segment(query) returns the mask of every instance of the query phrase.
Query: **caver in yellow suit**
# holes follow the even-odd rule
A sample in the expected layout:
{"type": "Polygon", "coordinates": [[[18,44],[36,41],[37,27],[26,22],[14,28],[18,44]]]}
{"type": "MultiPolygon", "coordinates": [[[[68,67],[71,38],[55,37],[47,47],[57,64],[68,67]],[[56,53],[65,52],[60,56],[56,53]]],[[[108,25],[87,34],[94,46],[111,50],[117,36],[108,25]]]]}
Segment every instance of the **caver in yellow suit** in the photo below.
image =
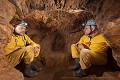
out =
{"type": "Polygon", "coordinates": [[[40,50],[40,45],[37,44],[32,41],[26,34],[22,35],[17,35],[13,34],[12,37],[10,44],[9,42],[5,49],[6,53],[6,55],[11,64],[15,66],[21,62],[23,59],[24,61],[24,63],[29,64],[33,61],[34,57],[38,57],[40,51],[34,54],[34,47],[38,47],[40,50]]]}
{"type": "Polygon", "coordinates": [[[91,39],[86,35],[82,36],[80,40],[77,44],[83,44],[83,45],[87,47],[85,48],[80,50],[78,49],[76,44],[74,44],[71,46],[72,56],[74,58],[80,58],[80,64],[82,69],[88,69],[91,65],[92,64],[99,65],[103,65],[107,63],[107,50],[109,45],[102,35],[98,33],[94,34],[93,34],[91,39]]]}
{"type": "Polygon", "coordinates": [[[92,64],[95,65],[103,65],[107,64],[107,52],[109,45],[103,36],[98,32],[98,27],[97,29],[96,23],[94,19],[90,19],[92,20],[88,20],[85,24],[84,29],[85,35],[82,36],[77,44],[72,44],[71,48],[72,56],[72,57],[76,59],[79,58],[79,65],[81,66],[73,66],[73,69],[77,69],[77,71],[72,74],[75,76],[76,76],[80,77],[85,76],[87,71],[86,71],[92,64]]]}
{"type": "Polygon", "coordinates": [[[5,49],[6,53],[6,57],[7,57],[11,65],[15,66],[17,65],[22,61],[24,61],[25,68],[24,73],[27,77],[33,77],[37,75],[37,72],[41,71],[39,70],[41,69],[36,66],[36,60],[37,62],[36,56],[37,58],[40,52],[40,45],[39,45],[34,42],[25,34],[27,27],[27,23],[23,21],[21,23],[16,26],[13,35],[12,33],[12,37],[10,43],[9,42],[5,49]]]}

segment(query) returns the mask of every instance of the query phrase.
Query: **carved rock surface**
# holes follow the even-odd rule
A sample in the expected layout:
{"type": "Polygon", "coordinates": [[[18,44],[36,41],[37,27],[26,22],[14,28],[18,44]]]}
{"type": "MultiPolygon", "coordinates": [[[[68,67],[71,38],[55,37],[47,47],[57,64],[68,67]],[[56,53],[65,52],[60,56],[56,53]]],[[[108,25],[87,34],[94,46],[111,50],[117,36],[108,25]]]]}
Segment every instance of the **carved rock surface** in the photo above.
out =
{"type": "MultiPolygon", "coordinates": [[[[103,35],[108,41],[113,50],[113,56],[117,62],[117,63],[120,67],[120,40],[119,36],[120,16],[120,0],[0,0],[0,46],[0,54],[1,52],[0,59],[0,70],[1,75],[0,76],[0,80],[8,80],[14,78],[17,80],[23,80],[23,78],[22,74],[18,71],[17,71],[11,66],[10,65],[5,57],[4,53],[4,48],[10,40],[12,31],[13,31],[13,26],[14,26],[20,22],[21,20],[25,20],[29,25],[27,34],[32,38],[35,42],[40,44],[42,48],[41,49],[41,56],[39,56],[39,58],[42,63],[45,67],[52,68],[56,66],[61,66],[66,65],[70,63],[70,59],[71,53],[70,48],[71,44],[76,43],[83,34],[80,24],[86,20],[94,17],[97,21],[98,26],[103,35]],[[16,75],[14,74],[18,73],[18,79],[16,79],[16,77],[11,77],[11,75],[16,75]],[[3,75],[7,75],[6,79],[3,79],[3,75]],[[6,73],[8,74],[3,74],[6,73]]],[[[107,75],[110,76],[112,75],[107,75]]]]}
{"type": "Polygon", "coordinates": [[[23,74],[19,71],[13,68],[15,67],[11,66],[6,58],[4,53],[5,53],[4,49],[7,44],[10,40],[11,38],[11,34],[13,30],[13,26],[9,24],[9,23],[15,14],[15,10],[16,12],[14,5],[13,5],[7,0],[0,0],[0,80],[24,80],[23,74]]]}

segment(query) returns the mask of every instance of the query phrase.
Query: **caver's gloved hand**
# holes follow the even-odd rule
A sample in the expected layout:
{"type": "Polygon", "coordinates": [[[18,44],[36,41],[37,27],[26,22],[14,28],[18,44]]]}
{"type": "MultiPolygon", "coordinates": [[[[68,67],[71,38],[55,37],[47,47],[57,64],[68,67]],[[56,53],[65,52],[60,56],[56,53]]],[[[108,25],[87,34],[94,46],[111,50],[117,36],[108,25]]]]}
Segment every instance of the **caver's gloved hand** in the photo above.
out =
{"type": "Polygon", "coordinates": [[[77,46],[80,50],[84,48],[85,47],[81,44],[77,44],[77,46]]]}

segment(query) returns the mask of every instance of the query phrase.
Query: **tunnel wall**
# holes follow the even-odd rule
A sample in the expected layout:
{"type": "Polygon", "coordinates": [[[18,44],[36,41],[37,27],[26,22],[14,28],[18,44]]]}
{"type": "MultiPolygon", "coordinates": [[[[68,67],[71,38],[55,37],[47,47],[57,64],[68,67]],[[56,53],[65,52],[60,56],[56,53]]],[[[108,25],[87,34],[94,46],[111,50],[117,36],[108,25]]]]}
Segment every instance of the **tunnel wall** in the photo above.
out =
{"type": "MultiPolygon", "coordinates": [[[[13,30],[13,27],[17,24],[22,20],[25,20],[29,25],[28,31],[27,33],[35,42],[40,44],[42,47],[41,52],[41,56],[45,58],[46,63],[44,64],[48,67],[52,67],[55,66],[64,65],[65,63],[69,63],[70,50],[70,46],[72,43],[76,43],[83,34],[81,30],[80,24],[86,20],[86,19],[93,18],[93,15],[97,22],[98,26],[103,35],[108,41],[113,50],[113,55],[119,66],[120,64],[120,57],[119,53],[120,47],[119,41],[120,42],[119,36],[120,16],[120,1],[118,0],[0,0],[0,44],[3,46],[0,46],[0,63],[2,63],[0,68],[1,74],[2,74],[0,78],[4,78],[5,73],[7,72],[7,76],[9,77],[4,80],[8,80],[13,77],[10,76],[16,74],[16,71],[19,75],[19,80],[23,80],[22,74],[18,71],[13,68],[8,62],[4,54],[4,48],[10,40],[11,38],[11,34],[13,30]]],[[[3,80],[5,79],[0,79],[3,80]]]]}

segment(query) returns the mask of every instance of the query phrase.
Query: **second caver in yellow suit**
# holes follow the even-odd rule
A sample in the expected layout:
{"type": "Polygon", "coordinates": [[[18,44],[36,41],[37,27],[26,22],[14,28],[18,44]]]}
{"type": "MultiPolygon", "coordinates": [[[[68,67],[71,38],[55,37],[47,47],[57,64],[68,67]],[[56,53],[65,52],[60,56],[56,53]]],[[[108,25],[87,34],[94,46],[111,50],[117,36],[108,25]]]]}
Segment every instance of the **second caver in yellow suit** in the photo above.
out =
{"type": "Polygon", "coordinates": [[[14,35],[13,33],[12,38],[10,44],[9,42],[5,49],[6,53],[6,55],[8,59],[13,66],[15,66],[21,62],[23,59],[24,61],[25,64],[30,64],[33,60],[35,56],[36,58],[39,54],[40,50],[40,45],[37,44],[30,39],[26,34],[22,35],[14,35]],[[38,47],[39,48],[39,52],[35,53],[34,52],[34,47],[38,47]]]}
{"type": "Polygon", "coordinates": [[[74,58],[80,58],[80,64],[82,69],[88,69],[91,65],[92,64],[99,65],[103,65],[107,63],[107,50],[109,45],[102,35],[98,33],[94,33],[96,34],[93,34],[91,38],[86,35],[82,36],[80,40],[77,44],[83,44],[87,47],[86,48],[79,50],[76,44],[72,44],[71,49],[73,59],[74,58]]]}

